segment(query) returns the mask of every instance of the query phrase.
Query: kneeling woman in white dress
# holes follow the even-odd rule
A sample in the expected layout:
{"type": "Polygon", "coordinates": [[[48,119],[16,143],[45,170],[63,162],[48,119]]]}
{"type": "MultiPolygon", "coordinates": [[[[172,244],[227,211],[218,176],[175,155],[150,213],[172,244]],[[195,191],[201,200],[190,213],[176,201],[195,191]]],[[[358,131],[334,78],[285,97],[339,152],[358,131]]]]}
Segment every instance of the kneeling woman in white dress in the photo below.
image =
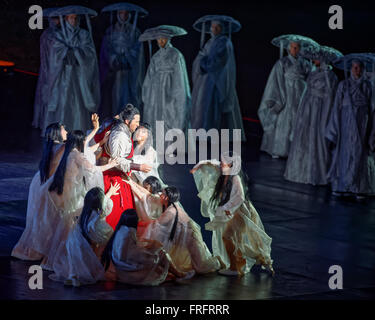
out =
{"type": "Polygon", "coordinates": [[[136,233],[138,221],[137,212],[133,209],[128,209],[123,213],[117,226],[102,255],[102,262],[109,274],[112,274],[115,280],[127,284],[156,286],[166,281],[167,277],[171,278],[184,279],[192,277],[194,273],[187,273],[179,271],[174,264],[171,258],[165,250],[160,242],[154,240],[138,239],[136,233]]]}
{"type": "Polygon", "coordinates": [[[266,234],[260,218],[256,210],[248,198],[246,198],[244,191],[244,186],[239,175],[241,163],[240,157],[229,154],[223,154],[221,162],[214,160],[207,160],[199,162],[191,171],[194,175],[195,182],[199,192],[198,196],[201,200],[201,212],[203,216],[209,217],[211,221],[206,224],[206,230],[213,230],[212,245],[214,255],[219,255],[230,269],[220,270],[219,273],[226,275],[237,275],[241,276],[245,273],[249,271],[254,264],[257,264],[268,269],[273,275],[272,260],[270,255],[272,239],[266,234]]]}
{"type": "Polygon", "coordinates": [[[185,272],[194,271],[201,274],[212,272],[219,270],[222,265],[220,258],[212,256],[209,250],[203,240],[199,225],[191,219],[178,202],[180,197],[179,191],[174,187],[169,187],[165,188],[160,196],[156,195],[151,195],[149,191],[133,182],[134,181],[126,181],[131,185],[134,195],[140,200],[137,209],[137,213],[140,219],[145,225],[143,231],[139,236],[144,239],[149,239],[156,240],[162,243],[164,249],[168,252],[178,269],[185,272]],[[159,217],[157,212],[162,212],[159,217]],[[150,197],[154,198],[151,201],[150,197]]]}
{"type": "Polygon", "coordinates": [[[53,263],[58,248],[61,242],[65,241],[77,218],[81,213],[86,193],[92,188],[97,187],[104,189],[102,172],[111,168],[117,165],[116,159],[103,166],[98,166],[92,165],[83,154],[85,136],[82,131],[77,130],[68,134],[68,138],[65,147],[64,153],[57,169],[52,179],[48,182],[49,198],[52,204],[51,208],[49,208],[48,217],[57,217],[58,223],[54,230],[53,236],[48,243],[48,249],[42,262],[42,267],[47,270],[52,270],[53,263]]]}
{"type": "Polygon", "coordinates": [[[105,271],[100,260],[100,248],[104,248],[112,234],[113,230],[106,222],[105,218],[111,212],[113,205],[111,196],[118,195],[119,185],[117,184],[110,188],[105,195],[103,189],[96,187],[90,190],[85,196],[83,209],[79,219],[74,225],[66,241],[61,243],[57,251],[55,260],[52,268],[54,273],[49,276],[52,280],[61,281],[68,285],[78,286],[82,284],[93,284],[100,280],[105,280],[105,271]]]}

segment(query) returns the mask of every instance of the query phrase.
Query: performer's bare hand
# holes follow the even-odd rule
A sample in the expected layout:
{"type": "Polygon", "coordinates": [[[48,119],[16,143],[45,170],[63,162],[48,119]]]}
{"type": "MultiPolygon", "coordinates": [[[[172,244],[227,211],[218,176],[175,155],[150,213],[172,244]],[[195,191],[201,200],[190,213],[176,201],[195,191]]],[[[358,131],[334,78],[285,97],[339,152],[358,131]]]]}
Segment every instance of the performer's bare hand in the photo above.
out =
{"type": "Polygon", "coordinates": [[[116,181],[114,185],[111,184],[110,188],[107,193],[106,195],[109,197],[120,194],[116,191],[119,191],[120,189],[120,184],[117,182],[116,181]]]}
{"type": "Polygon", "coordinates": [[[108,164],[109,164],[113,167],[117,166],[119,163],[118,164],[118,159],[117,157],[115,158],[110,158],[108,162],[108,164]]]}
{"type": "Polygon", "coordinates": [[[92,124],[94,128],[94,130],[97,130],[99,127],[99,116],[95,113],[93,114],[92,114],[91,118],[92,124]]]}
{"type": "Polygon", "coordinates": [[[151,171],[152,167],[152,166],[145,164],[141,164],[140,167],[140,171],[147,173],[150,171],[151,171]]]}
{"type": "Polygon", "coordinates": [[[191,168],[190,173],[193,174],[198,170],[198,167],[192,169],[191,168]]]}

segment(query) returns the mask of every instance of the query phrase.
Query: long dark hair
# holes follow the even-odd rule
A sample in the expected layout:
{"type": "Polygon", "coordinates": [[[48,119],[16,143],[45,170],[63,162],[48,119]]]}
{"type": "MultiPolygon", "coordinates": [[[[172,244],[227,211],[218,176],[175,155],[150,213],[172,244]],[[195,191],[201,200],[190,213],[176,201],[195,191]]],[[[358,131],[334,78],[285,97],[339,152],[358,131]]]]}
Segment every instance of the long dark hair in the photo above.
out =
{"type": "MultiPolygon", "coordinates": [[[[210,199],[210,206],[215,209],[219,206],[222,206],[229,201],[232,189],[233,183],[233,177],[236,175],[229,175],[227,182],[224,187],[224,182],[227,175],[221,174],[218,179],[213,193],[210,199]]],[[[241,169],[238,175],[241,181],[242,185],[244,191],[245,199],[250,200],[249,190],[248,186],[251,182],[249,178],[246,173],[241,169]]],[[[230,153],[230,155],[231,156],[234,154],[230,153]]],[[[222,168],[221,171],[222,173],[222,168]]]]}
{"type": "Polygon", "coordinates": [[[53,152],[53,146],[57,143],[63,143],[63,139],[61,135],[61,127],[64,126],[60,123],[52,123],[46,128],[44,140],[43,145],[43,151],[41,160],[39,164],[40,178],[41,184],[45,183],[49,179],[49,174],[50,164],[53,152]]]}
{"type": "Polygon", "coordinates": [[[171,204],[176,210],[176,214],[174,222],[172,228],[169,238],[170,241],[172,241],[174,237],[176,231],[178,220],[178,212],[175,202],[178,202],[180,198],[180,194],[177,188],[173,186],[169,186],[171,187],[166,187],[164,190],[165,193],[168,198],[168,208],[171,204]]]}
{"type": "Polygon", "coordinates": [[[157,177],[153,176],[148,176],[143,182],[143,186],[144,188],[147,184],[148,185],[151,187],[151,192],[152,194],[156,194],[162,191],[162,187],[160,181],[157,177]]]}
{"type": "Polygon", "coordinates": [[[140,148],[139,145],[138,141],[134,141],[134,149],[137,155],[138,154],[145,155],[147,151],[151,146],[153,142],[152,141],[152,129],[150,124],[142,122],[133,134],[133,138],[135,136],[137,131],[140,130],[147,130],[148,134],[147,138],[141,150],[138,150],[137,147],[140,148]]]}
{"type": "Polygon", "coordinates": [[[136,213],[135,209],[128,209],[123,212],[117,225],[114,232],[108,242],[101,256],[101,262],[106,270],[107,270],[109,266],[112,259],[112,255],[113,243],[116,235],[122,226],[126,226],[130,228],[137,228],[138,221],[138,217],[136,213]]]}
{"type": "Polygon", "coordinates": [[[84,152],[84,144],[85,136],[83,132],[79,130],[76,130],[68,134],[68,137],[65,146],[65,150],[58,167],[54,175],[53,181],[50,187],[49,186],[49,191],[56,191],[60,196],[63,192],[64,184],[65,171],[66,173],[67,160],[70,153],[76,147],[80,152],[84,152]]]}
{"type": "Polygon", "coordinates": [[[105,195],[103,189],[96,187],[89,190],[86,195],[84,199],[84,205],[80,216],[79,223],[82,234],[91,246],[91,241],[88,235],[88,224],[92,211],[96,210],[99,214],[102,209],[103,211],[103,203],[105,195]]]}

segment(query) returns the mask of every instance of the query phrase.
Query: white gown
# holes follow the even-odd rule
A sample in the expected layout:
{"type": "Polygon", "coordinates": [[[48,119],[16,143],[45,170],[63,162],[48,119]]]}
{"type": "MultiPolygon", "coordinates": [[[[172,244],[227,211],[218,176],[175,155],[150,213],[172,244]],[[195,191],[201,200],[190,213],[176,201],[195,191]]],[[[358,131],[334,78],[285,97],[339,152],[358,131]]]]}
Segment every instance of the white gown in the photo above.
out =
{"type": "Polygon", "coordinates": [[[136,229],[125,226],[121,226],[115,236],[112,251],[112,260],[114,269],[116,274],[116,280],[124,283],[138,285],[150,285],[155,286],[165,281],[168,274],[169,264],[166,253],[161,244],[156,241],[147,242],[142,239],[138,240],[136,234],[136,229]]]}
{"type": "Polygon", "coordinates": [[[88,224],[88,236],[93,244],[90,245],[83,235],[78,220],[74,225],[66,241],[61,243],[57,250],[57,254],[52,267],[54,273],[48,277],[55,281],[73,281],[78,280],[80,284],[93,284],[100,280],[105,280],[105,271],[100,259],[93,248],[104,247],[114,231],[105,221],[106,216],[111,212],[113,204],[111,199],[105,197],[104,204],[104,209],[101,214],[96,211],[92,211],[88,224]]]}
{"type": "Polygon", "coordinates": [[[139,186],[135,186],[133,181],[131,186],[135,196],[140,199],[136,208],[139,216],[146,215],[152,219],[143,226],[142,231],[138,230],[139,237],[143,239],[157,240],[161,243],[172,259],[178,269],[184,272],[188,272],[194,270],[198,273],[206,273],[215,271],[220,268],[220,264],[217,258],[213,257],[203,240],[199,225],[191,219],[181,206],[177,202],[176,205],[178,212],[178,221],[173,240],[169,240],[170,235],[176,216],[176,209],[171,205],[165,211],[160,214],[160,211],[162,211],[160,201],[159,206],[155,196],[151,196],[146,190],[139,186]],[[140,194],[143,190],[144,195],[140,194]]]}
{"type": "Polygon", "coordinates": [[[144,155],[136,153],[137,149],[135,149],[135,153],[133,157],[133,159],[134,163],[141,164],[146,164],[151,166],[152,168],[149,172],[135,171],[132,172],[132,176],[135,176],[139,183],[142,184],[145,179],[150,176],[154,176],[156,177],[162,182],[161,178],[160,178],[158,170],[159,164],[157,158],[157,153],[151,145],[147,150],[144,155]]]}
{"type": "Polygon", "coordinates": [[[201,212],[203,216],[210,218],[210,222],[206,223],[206,230],[213,231],[212,243],[213,253],[221,257],[225,264],[229,267],[229,259],[222,238],[227,227],[226,235],[229,235],[235,246],[234,256],[242,255],[246,262],[246,266],[244,271],[248,272],[254,264],[260,264],[264,266],[272,266],[271,251],[271,245],[272,239],[265,233],[263,224],[256,210],[250,201],[246,200],[240,177],[235,175],[232,181],[232,188],[229,201],[213,210],[210,204],[210,199],[215,189],[216,184],[220,174],[220,162],[216,160],[206,160],[198,163],[195,167],[201,166],[194,174],[195,183],[199,192],[198,196],[201,200],[201,212]],[[228,217],[225,212],[227,209],[232,215],[228,217]]]}
{"type": "MultiPolygon", "coordinates": [[[[63,192],[60,196],[54,191],[48,193],[50,204],[48,214],[48,219],[52,218],[57,223],[54,227],[52,236],[47,245],[47,251],[43,254],[46,256],[43,260],[41,266],[47,270],[52,270],[54,260],[57,250],[61,243],[65,241],[81,213],[86,193],[91,189],[95,187],[101,187],[104,191],[103,176],[100,168],[91,164],[83,154],[74,148],[67,158],[67,164],[64,181],[64,187],[63,192]]],[[[47,189],[54,179],[52,177],[46,184],[47,189]]]]}
{"type": "Polygon", "coordinates": [[[60,219],[58,215],[53,215],[53,205],[50,200],[48,194],[48,189],[53,179],[53,175],[58,165],[62,155],[59,149],[64,146],[60,144],[54,144],[52,159],[50,163],[50,178],[43,184],[40,183],[40,173],[39,171],[33,176],[29,189],[26,218],[26,226],[19,240],[13,249],[11,255],[14,257],[24,260],[41,260],[48,250],[48,245],[52,238],[57,225],[60,219]]]}

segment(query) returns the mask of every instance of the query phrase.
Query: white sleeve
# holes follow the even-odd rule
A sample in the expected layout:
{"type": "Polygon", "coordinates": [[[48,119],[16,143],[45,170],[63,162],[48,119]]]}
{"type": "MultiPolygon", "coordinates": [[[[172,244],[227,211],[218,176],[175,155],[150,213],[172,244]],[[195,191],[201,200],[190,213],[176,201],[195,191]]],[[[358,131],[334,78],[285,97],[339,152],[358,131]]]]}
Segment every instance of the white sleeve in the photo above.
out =
{"type": "Polygon", "coordinates": [[[233,177],[232,184],[232,188],[229,201],[222,206],[220,207],[222,211],[226,211],[227,210],[232,214],[241,206],[245,199],[244,191],[242,185],[241,181],[238,175],[237,175],[233,177]]]}
{"type": "Polygon", "coordinates": [[[120,131],[115,131],[110,134],[110,137],[108,143],[109,152],[112,158],[117,158],[119,164],[118,168],[125,173],[130,171],[130,165],[132,161],[125,158],[130,154],[132,146],[131,141],[125,133],[120,131]]]}
{"type": "Polygon", "coordinates": [[[104,219],[112,212],[113,206],[113,201],[107,196],[105,196],[103,203],[103,212],[102,219],[104,219]]]}
{"type": "Polygon", "coordinates": [[[193,168],[193,169],[202,165],[209,164],[210,164],[216,167],[220,167],[220,161],[216,160],[217,159],[213,159],[211,160],[202,160],[197,163],[193,168]]]}

